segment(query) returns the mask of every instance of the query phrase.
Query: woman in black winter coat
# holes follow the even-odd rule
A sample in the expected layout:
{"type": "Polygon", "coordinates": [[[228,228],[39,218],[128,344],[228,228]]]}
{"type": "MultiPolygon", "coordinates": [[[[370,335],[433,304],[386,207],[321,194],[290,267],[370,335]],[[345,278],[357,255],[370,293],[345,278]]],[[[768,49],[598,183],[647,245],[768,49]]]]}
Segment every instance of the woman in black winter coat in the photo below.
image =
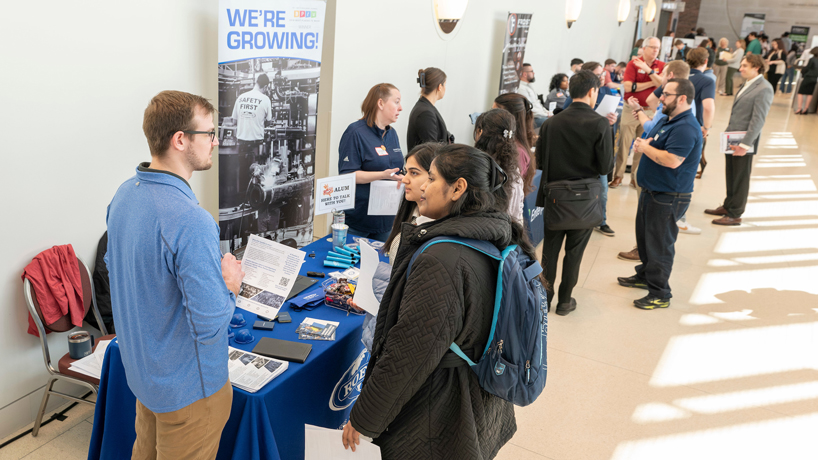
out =
{"type": "Polygon", "coordinates": [[[454,341],[474,361],[478,360],[487,343],[492,320],[498,263],[473,249],[457,244],[442,243],[433,245],[417,257],[407,278],[407,267],[412,256],[423,243],[436,236],[454,236],[489,241],[501,250],[511,244],[517,244],[533,258],[534,252],[521,225],[512,222],[501,204],[505,174],[488,155],[469,146],[455,144],[441,148],[432,164],[419,205],[421,214],[436,220],[419,226],[403,224],[401,241],[389,285],[380,305],[371,358],[361,393],[350,414],[350,421],[344,429],[343,444],[354,448],[360,433],[373,438],[385,459],[492,459],[516,431],[513,404],[482,390],[476,375],[464,361],[447,350],[454,341]]]}

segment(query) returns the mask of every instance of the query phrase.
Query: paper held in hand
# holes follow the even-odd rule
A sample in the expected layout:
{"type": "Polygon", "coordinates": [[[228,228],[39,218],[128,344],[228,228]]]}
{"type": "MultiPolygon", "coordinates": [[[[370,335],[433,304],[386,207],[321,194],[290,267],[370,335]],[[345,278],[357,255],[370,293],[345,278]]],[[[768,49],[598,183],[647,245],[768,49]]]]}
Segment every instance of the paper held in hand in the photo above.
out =
{"type": "Polygon", "coordinates": [[[404,194],[404,184],[396,182],[392,180],[378,180],[370,183],[370,190],[369,203],[367,213],[369,215],[385,215],[392,216],[396,215],[398,209],[402,198],[404,194]]]}
{"type": "Polygon", "coordinates": [[[343,445],[342,435],[344,431],[338,430],[334,430],[305,424],[305,460],[381,460],[381,455],[380,448],[374,444],[365,436],[360,435],[360,444],[356,445],[356,451],[352,453],[352,449],[345,449],[343,445]]]}
{"type": "MultiPolygon", "coordinates": [[[[741,132],[722,132],[720,140],[720,149],[721,153],[728,154],[733,154],[733,148],[738,147],[742,142],[747,132],[743,131],[741,132]]],[[[754,153],[754,147],[752,146],[746,153],[754,153]]]]}
{"type": "Polygon", "coordinates": [[[596,109],[596,112],[604,117],[611,113],[615,113],[621,98],[622,97],[606,94],[605,96],[596,109]]]}
{"type": "Polygon", "coordinates": [[[274,318],[291,291],[305,257],[305,252],[251,234],[242,259],[242,265],[245,275],[237,299],[236,306],[245,310],[270,318],[274,318]]]}

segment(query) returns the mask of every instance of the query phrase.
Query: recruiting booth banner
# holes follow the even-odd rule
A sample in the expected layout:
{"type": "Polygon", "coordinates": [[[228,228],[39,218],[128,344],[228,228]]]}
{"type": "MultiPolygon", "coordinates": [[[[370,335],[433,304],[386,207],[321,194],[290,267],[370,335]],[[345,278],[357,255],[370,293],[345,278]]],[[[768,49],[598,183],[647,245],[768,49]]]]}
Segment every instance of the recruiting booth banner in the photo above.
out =
{"type": "Polygon", "coordinates": [[[527,14],[509,13],[507,21],[502,60],[502,67],[499,94],[512,93],[516,92],[519,84],[522,67],[524,60],[525,47],[529,30],[532,14],[527,14]]]}
{"type": "Polygon", "coordinates": [[[312,0],[220,0],[218,41],[219,123],[219,222],[222,251],[227,252],[246,245],[250,233],[293,247],[301,247],[312,242],[317,110],[325,8],[325,2],[312,0]]]}
{"type": "MultiPolygon", "coordinates": [[[[791,29],[789,37],[793,43],[799,44],[799,52],[803,52],[809,35],[810,27],[798,26],[791,26],[791,29]]],[[[786,51],[789,52],[789,50],[786,51]]]]}
{"type": "Polygon", "coordinates": [[[746,13],[743,18],[741,30],[741,39],[746,38],[750,32],[755,32],[759,34],[764,31],[765,19],[766,15],[762,14],[746,13]]]}
{"type": "Polygon", "coordinates": [[[335,211],[340,211],[348,209],[352,209],[355,207],[356,177],[356,173],[344,174],[346,175],[335,176],[318,179],[316,183],[315,215],[320,215],[335,211]]]}

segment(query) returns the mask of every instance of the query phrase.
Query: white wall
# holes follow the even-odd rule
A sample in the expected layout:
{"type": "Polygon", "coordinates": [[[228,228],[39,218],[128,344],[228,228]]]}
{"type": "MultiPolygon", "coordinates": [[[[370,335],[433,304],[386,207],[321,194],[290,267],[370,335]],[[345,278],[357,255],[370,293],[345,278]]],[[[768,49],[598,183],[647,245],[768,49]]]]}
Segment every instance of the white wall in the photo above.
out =
{"type": "MultiPolygon", "coordinates": [[[[760,13],[766,15],[764,29],[768,36],[775,38],[780,37],[783,32],[789,31],[793,25],[810,27],[810,37],[818,34],[818,5],[813,2],[803,2],[791,0],[785,1],[753,0],[704,0],[701,4],[697,27],[704,27],[708,35],[713,37],[717,40],[722,37],[727,37],[733,46],[741,31],[742,20],[745,13],[760,13]]],[[[806,42],[811,45],[811,38],[806,42]]]]}
{"type": "MultiPolygon", "coordinates": [[[[110,2],[94,0],[79,3],[50,0],[43,2],[7,2],[0,20],[3,70],[0,74],[2,97],[0,124],[3,130],[1,196],[3,201],[0,234],[0,384],[0,439],[33,420],[47,379],[38,339],[25,333],[27,320],[20,276],[25,265],[39,252],[55,244],[73,243],[76,254],[93,265],[97,243],[104,231],[106,208],[118,185],[133,174],[138,162],[151,160],[141,127],[143,111],[151,97],[163,89],[177,89],[202,94],[215,102],[217,95],[217,1],[184,0],[172,1],[110,2]]],[[[217,213],[217,170],[195,175],[191,185],[205,208],[217,213]]],[[[50,338],[52,353],[58,360],[67,350],[65,334],[50,338]]],[[[52,398],[58,405],[65,402],[59,398],[52,398]]]]}
{"type": "MultiPolygon", "coordinates": [[[[473,144],[471,123],[467,114],[489,109],[499,90],[500,66],[507,12],[534,13],[524,59],[533,65],[537,76],[535,88],[546,94],[552,74],[569,70],[572,57],[603,62],[609,57],[621,61],[627,59],[632,48],[635,25],[635,13],[620,27],[616,20],[618,0],[585,0],[579,20],[569,30],[565,23],[564,0],[539,1],[531,0],[470,0],[460,29],[452,40],[444,41],[435,33],[431,0],[388,2],[377,0],[338,0],[336,23],[330,159],[332,173],[337,172],[338,148],[341,136],[348,125],[361,117],[360,105],[370,87],[381,82],[393,83],[401,90],[403,111],[395,126],[404,147],[408,116],[419,95],[419,88],[416,82],[418,69],[432,66],[442,68],[448,76],[446,97],[436,105],[458,142],[473,144]],[[361,11],[377,12],[383,19],[376,20],[361,11]]],[[[655,32],[656,22],[646,26],[646,32],[655,32]]],[[[646,2],[642,1],[631,1],[632,10],[646,2]]]]}
{"type": "MultiPolygon", "coordinates": [[[[98,0],[70,3],[48,0],[44,2],[18,2],[7,4],[0,18],[2,108],[0,118],[4,136],[0,188],[3,203],[0,230],[0,367],[0,439],[33,420],[47,378],[37,338],[26,334],[27,318],[19,275],[35,254],[53,245],[71,243],[80,257],[92,264],[98,240],[105,229],[105,209],[119,184],[132,175],[138,162],[150,160],[147,145],[141,130],[142,114],[150,98],[163,89],[176,89],[201,94],[215,102],[217,97],[217,0],[106,2],[98,0]]],[[[499,86],[499,63],[507,10],[534,13],[526,60],[536,66],[538,90],[545,92],[552,73],[567,70],[570,58],[625,60],[632,46],[634,26],[633,17],[619,28],[616,23],[616,0],[586,0],[580,20],[569,30],[565,27],[563,1],[517,0],[471,0],[461,29],[452,41],[442,41],[434,30],[431,1],[332,0],[328,8],[319,121],[319,153],[328,161],[316,171],[337,171],[337,145],[344,128],[360,116],[360,104],[367,90],[375,83],[389,80],[403,90],[405,111],[396,126],[403,143],[408,115],[419,91],[414,80],[419,67],[438,66],[449,74],[447,97],[438,106],[458,141],[471,142],[471,126],[466,114],[489,108],[499,86]]],[[[195,174],[191,184],[203,207],[216,217],[218,209],[217,156],[212,171],[195,174]]],[[[49,338],[54,356],[66,353],[65,335],[49,338]]]]}

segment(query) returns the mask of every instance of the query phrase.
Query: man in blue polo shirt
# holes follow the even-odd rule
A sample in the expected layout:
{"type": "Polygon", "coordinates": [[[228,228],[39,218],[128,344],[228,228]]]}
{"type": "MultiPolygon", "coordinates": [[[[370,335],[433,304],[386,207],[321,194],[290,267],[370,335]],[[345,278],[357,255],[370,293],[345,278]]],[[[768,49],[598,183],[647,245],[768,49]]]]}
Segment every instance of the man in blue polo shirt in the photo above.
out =
{"type": "Polygon", "coordinates": [[[695,92],[692,82],[684,79],[672,79],[665,85],[661,100],[668,118],[657,122],[646,139],[636,139],[634,147],[642,153],[636,179],[642,188],[636,219],[636,237],[641,264],[637,266],[635,276],[617,278],[621,286],[648,289],[648,295],[633,302],[637,308],[649,310],[668,307],[671,296],[668,280],[671,272],[675,253],[675,243],[679,230],[676,222],[686,211],[689,205],[702,148],[702,133],[701,126],[691,112],[690,104],[694,99],[695,92]]]}
{"type": "Polygon", "coordinates": [[[222,431],[230,414],[232,390],[228,377],[228,331],[237,293],[244,275],[239,262],[230,253],[222,258],[219,248],[219,228],[210,214],[200,206],[188,183],[194,171],[208,170],[212,165],[212,150],[218,143],[213,117],[217,110],[203,97],[177,91],[163,91],[153,98],[144,113],[143,128],[151,153],[151,162],[138,165],[135,175],[120,186],[108,208],[107,221],[109,238],[105,260],[109,270],[112,305],[127,383],[136,397],[136,438],[131,458],[213,459],[216,455],[222,431]]]}

